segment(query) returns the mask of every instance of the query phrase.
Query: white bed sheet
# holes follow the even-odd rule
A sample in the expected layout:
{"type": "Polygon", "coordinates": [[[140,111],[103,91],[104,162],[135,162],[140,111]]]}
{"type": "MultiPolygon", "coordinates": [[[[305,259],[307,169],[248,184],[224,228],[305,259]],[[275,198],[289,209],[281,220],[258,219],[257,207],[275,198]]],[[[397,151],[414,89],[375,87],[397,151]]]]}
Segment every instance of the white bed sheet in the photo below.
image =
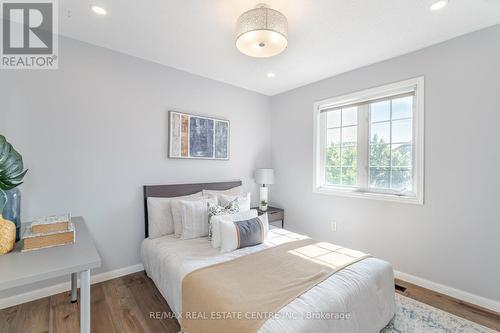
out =
{"type": "MultiPolygon", "coordinates": [[[[327,333],[362,333],[379,332],[393,317],[395,309],[393,269],[389,263],[375,258],[367,258],[338,272],[294,300],[279,311],[278,316],[268,319],[258,333],[327,333]],[[349,319],[324,319],[332,313],[349,313],[349,319]],[[312,315],[324,315],[321,319],[311,319],[312,315]],[[290,314],[295,314],[292,319],[290,314]]],[[[222,253],[211,247],[210,242],[205,238],[181,240],[170,235],[154,239],[145,239],[142,244],[142,259],[147,274],[155,283],[174,313],[181,313],[181,287],[184,276],[196,269],[232,259],[286,242],[307,237],[282,229],[271,229],[265,243],[252,247],[248,247],[228,253],[222,253]]],[[[259,274],[255,271],[255,278],[259,279],[259,274]]]]}

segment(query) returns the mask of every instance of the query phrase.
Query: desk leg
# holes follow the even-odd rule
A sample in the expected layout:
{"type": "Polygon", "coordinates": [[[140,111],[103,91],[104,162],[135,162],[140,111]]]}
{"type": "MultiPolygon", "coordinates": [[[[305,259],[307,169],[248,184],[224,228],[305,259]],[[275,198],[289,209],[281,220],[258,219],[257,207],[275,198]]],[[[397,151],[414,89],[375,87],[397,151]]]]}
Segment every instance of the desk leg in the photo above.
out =
{"type": "Polygon", "coordinates": [[[80,272],[80,283],[81,281],[80,290],[80,333],[90,333],[90,322],[91,324],[90,317],[91,313],[90,312],[90,270],[87,270],[80,272]]]}
{"type": "Polygon", "coordinates": [[[79,273],[71,273],[71,302],[73,303],[77,302],[77,282],[78,278],[77,274],[79,273]]]}

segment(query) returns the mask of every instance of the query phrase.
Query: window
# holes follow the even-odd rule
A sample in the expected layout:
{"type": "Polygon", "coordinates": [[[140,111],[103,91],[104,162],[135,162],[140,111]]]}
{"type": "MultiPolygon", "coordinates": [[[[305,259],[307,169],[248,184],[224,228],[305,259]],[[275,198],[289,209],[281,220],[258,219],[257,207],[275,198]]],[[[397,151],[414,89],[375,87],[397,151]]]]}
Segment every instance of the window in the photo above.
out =
{"type": "Polygon", "coordinates": [[[314,165],[314,191],[318,193],[335,194],[423,204],[423,104],[424,82],[423,78],[418,78],[318,102],[314,106],[315,144],[314,165]]]}

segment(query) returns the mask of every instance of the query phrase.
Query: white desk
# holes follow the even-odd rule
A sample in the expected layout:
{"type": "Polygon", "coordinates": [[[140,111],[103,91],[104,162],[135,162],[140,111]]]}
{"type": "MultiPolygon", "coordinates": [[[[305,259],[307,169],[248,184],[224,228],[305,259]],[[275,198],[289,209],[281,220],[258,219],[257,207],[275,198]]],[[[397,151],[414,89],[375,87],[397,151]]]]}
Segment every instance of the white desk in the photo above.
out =
{"type": "Polygon", "coordinates": [[[71,274],[72,302],[76,302],[77,298],[77,274],[80,274],[80,333],[90,333],[90,269],[100,267],[101,263],[101,259],[96,249],[82,217],[76,217],[71,220],[75,224],[76,230],[76,242],[73,244],[26,252],[21,252],[21,242],[17,243],[14,251],[0,257],[0,291],[11,288],[33,283],[52,278],[71,274]]]}

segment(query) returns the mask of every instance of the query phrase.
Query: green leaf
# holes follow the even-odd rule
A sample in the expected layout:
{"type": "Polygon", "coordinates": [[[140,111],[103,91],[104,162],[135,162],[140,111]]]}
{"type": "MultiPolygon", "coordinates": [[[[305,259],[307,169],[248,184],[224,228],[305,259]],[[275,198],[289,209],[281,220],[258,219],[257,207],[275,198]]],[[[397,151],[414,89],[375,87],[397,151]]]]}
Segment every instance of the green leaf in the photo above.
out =
{"type": "Polygon", "coordinates": [[[14,176],[10,179],[13,181],[19,182],[22,181],[22,180],[26,174],[28,170],[24,170],[22,173],[16,176],[14,176]]]}
{"type": "Polygon", "coordinates": [[[18,153],[6,139],[3,135],[0,135],[0,189],[4,190],[10,190],[22,184],[22,181],[28,170],[22,170],[24,169],[22,156],[18,153]]]}
{"type": "Polygon", "coordinates": [[[18,185],[14,185],[9,183],[5,183],[1,181],[0,182],[0,189],[4,190],[5,191],[11,190],[12,189],[16,187],[18,185]]]}

